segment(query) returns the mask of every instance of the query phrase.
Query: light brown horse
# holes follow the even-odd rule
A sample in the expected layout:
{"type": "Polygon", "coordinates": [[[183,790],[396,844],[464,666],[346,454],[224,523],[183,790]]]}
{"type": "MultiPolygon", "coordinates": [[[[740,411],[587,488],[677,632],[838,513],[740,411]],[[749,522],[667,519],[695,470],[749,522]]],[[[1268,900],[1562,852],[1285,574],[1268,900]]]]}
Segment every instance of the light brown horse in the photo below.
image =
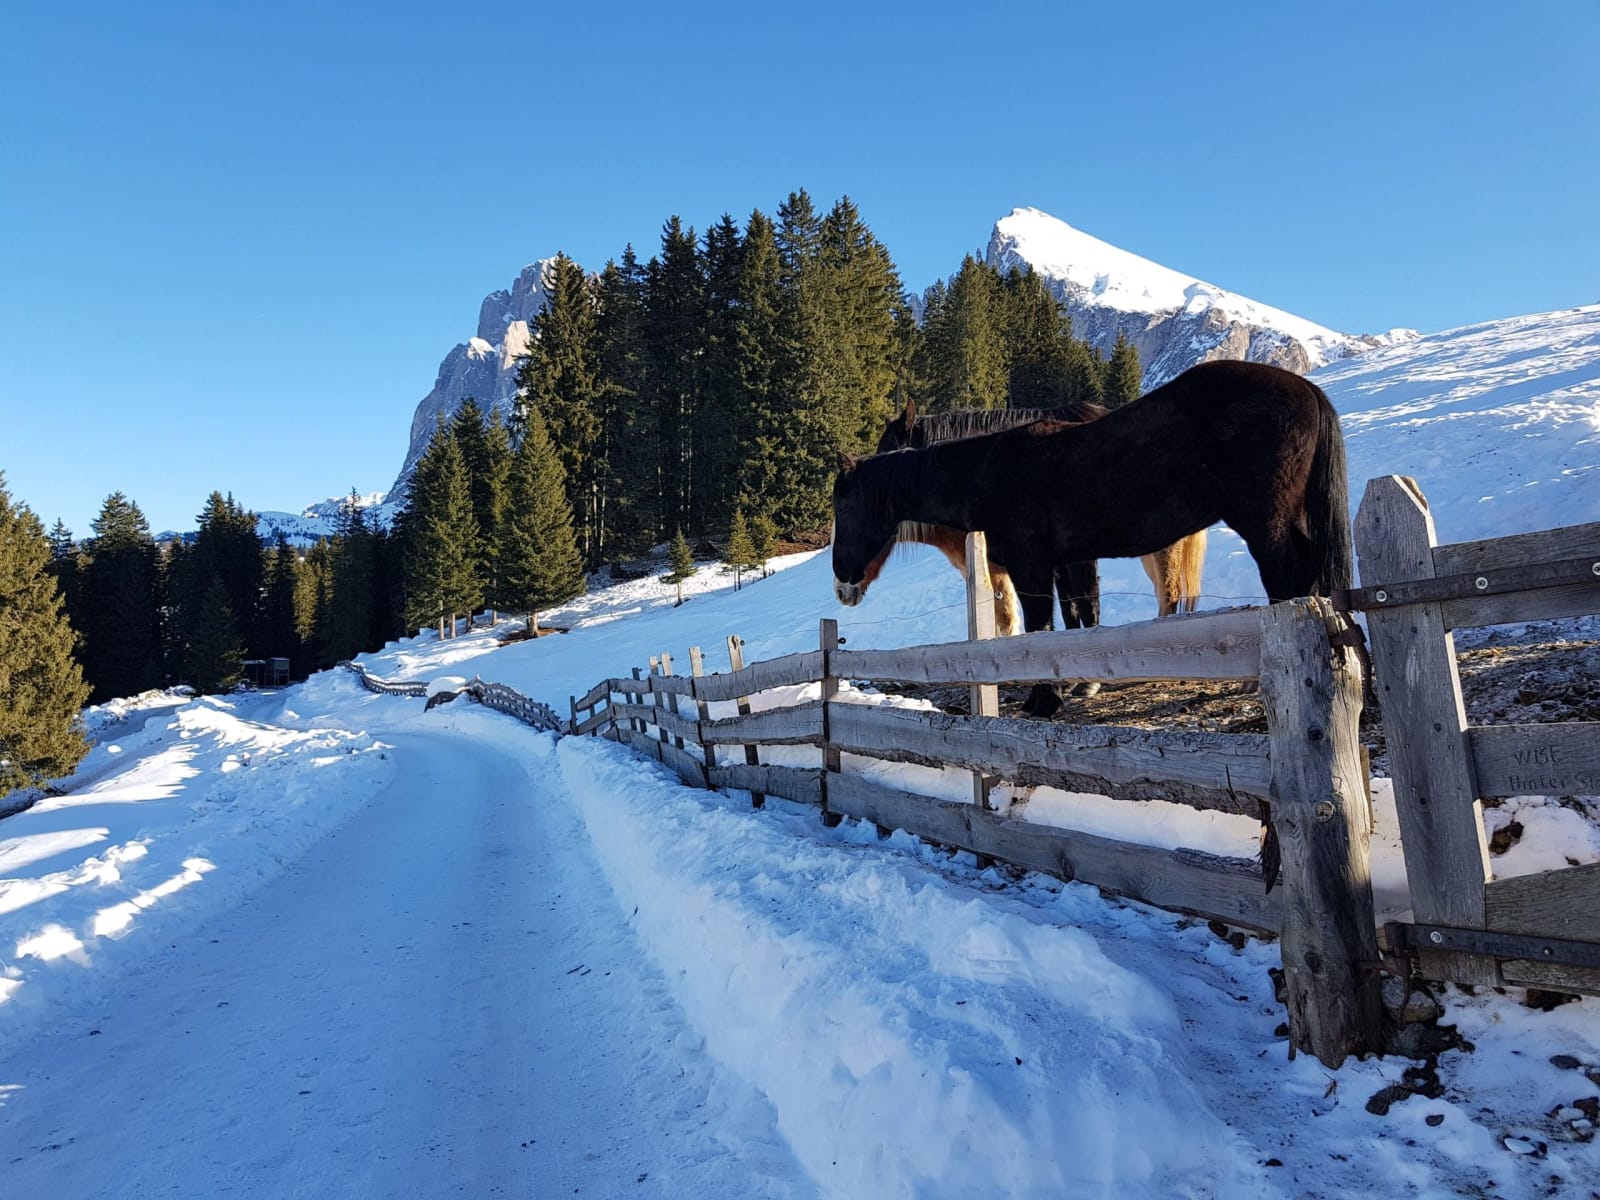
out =
{"type": "MultiPolygon", "coordinates": [[[[887,424],[877,448],[878,453],[927,445],[1014,428],[1040,420],[1084,423],[1105,415],[1108,410],[1096,404],[1076,403],[1052,409],[961,410],[919,416],[914,401],[908,401],[902,414],[887,424]]],[[[1206,530],[1200,530],[1165,548],[1143,556],[1140,561],[1154,588],[1160,617],[1194,611],[1198,603],[1207,544],[1206,530]]],[[[1088,627],[1098,623],[1099,595],[1097,570],[1094,563],[1072,563],[1057,568],[1056,587],[1066,628],[1088,627]]],[[[943,526],[906,522],[901,527],[898,540],[928,545],[941,551],[958,571],[965,572],[965,532],[943,526]]],[[[1005,636],[1024,632],[1022,608],[1008,569],[991,558],[989,566],[996,593],[996,631],[1005,636]]]]}

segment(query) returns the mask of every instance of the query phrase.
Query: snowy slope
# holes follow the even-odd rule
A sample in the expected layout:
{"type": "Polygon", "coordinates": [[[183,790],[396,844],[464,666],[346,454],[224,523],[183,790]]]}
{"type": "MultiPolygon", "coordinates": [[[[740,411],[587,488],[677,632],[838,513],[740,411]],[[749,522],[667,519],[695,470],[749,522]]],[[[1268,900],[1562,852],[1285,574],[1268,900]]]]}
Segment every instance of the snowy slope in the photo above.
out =
{"type": "Polygon", "coordinates": [[[1138,348],[1148,387],[1164,382],[1198,362],[1224,358],[1266,362],[1303,372],[1368,349],[1415,336],[1411,331],[1396,330],[1382,336],[1350,336],[1186,275],[1097,239],[1038,209],[1018,208],[995,224],[985,259],[1002,271],[1031,268],[1043,277],[1073,322],[1075,332],[1108,353],[1121,333],[1138,348]]]}

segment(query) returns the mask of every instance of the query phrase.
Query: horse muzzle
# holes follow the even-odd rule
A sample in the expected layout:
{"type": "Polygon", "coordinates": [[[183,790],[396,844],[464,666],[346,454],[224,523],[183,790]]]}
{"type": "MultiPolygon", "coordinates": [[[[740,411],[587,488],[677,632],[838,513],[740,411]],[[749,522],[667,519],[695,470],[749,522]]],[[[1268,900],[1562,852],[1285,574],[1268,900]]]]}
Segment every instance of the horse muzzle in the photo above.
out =
{"type": "Polygon", "coordinates": [[[835,595],[839,602],[846,607],[853,607],[860,603],[865,593],[865,588],[863,584],[855,583],[847,583],[836,578],[834,584],[835,595]]]}

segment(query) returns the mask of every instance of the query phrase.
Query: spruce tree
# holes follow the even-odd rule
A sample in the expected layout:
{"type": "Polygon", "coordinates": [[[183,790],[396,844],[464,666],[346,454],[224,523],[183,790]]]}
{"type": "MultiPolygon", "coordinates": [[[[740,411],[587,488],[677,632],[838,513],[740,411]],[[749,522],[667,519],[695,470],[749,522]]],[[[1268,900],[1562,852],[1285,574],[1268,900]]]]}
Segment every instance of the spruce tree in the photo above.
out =
{"type": "Polygon", "coordinates": [[[683,583],[697,573],[693,555],[681,528],[676,530],[669,549],[669,561],[671,569],[663,578],[664,582],[676,585],[677,592],[676,606],[681,606],[684,601],[682,589],[683,583]]]}
{"type": "Polygon", "coordinates": [[[733,516],[723,557],[725,568],[735,573],[736,591],[741,587],[743,571],[759,568],[759,564],[756,555],[756,551],[742,507],[736,507],[733,516]]]}
{"type": "Polygon", "coordinates": [[[25,505],[14,505],[0,473],[0,796],[17,788],[35,786],[72,772],[87,752],[79,717],[89,691],[74,655],[76,637],[65,616],[52,566],[52,547],[35,515],[25,505]]]}
{"type": "Polygon", "coordinates": [[[454,617],[475,611],[483,599],[483,585],[479,573],[478,531],[466,471],[456,439],[441,423],[413,473],[408,492],[406,572],[407,588],[407,623],[411,628],[437,622],[441,637],[454,635],[454,617]]]}
{"type": "Polygon", "coordinates": [[[375,587],[374,538],[359,502],[359,494],[353,490],[341,507],[337,518],[336,535],[332,544],[332,566],[324,635],[325,650],[336,661],[350,659],[374,646],[370,644],[375,587]]]}
{"type": "Polygon", "coordinates": [[[82,600],[80,582],[81,558],[70,529],[58,518],[49,533],[51,556],[49,570],[55,578],[63,603],[65,614],[76,630],[81,626],[81,611],[82,600]]]}
{"type": "Polygon", "coordinates": [[[91,699],[97,703],[111,698],[134,695],[161,685],[160,577],[157,549],[143,513],[125,495],[118,491],[107,498],[91,527],[93,535],[87,544],[87,560],[82,577],[84,597],[84,673],[92,688],[91,699]]]}
{"type": "Polygon", "coordinates": [[[227,601],[227,589],[219,574],[213,577],[202,600],[196,624],[190,636],[185,663],[185,677],[200,694],[215,694],[231,690],[240,681],[243,646],[234,618],[227,601]]]}
{"type": "Polygon", "coordinates": [[[1102,403],[1109,409],[1116,409],[1138,398],[1141,394],[1142,374],[1137,351],[1125,335],[1119,332],[1113,351],[1105,367],[1103,397],[1102,403]]]}
{"type": "Polygon", "coordinates": [[[645,385],[655,420],[654,436],[658,451],[657,478],[664,526],[676,528],[694,519],[698,483],[693,458],[693,433],[698,419],[704,339],[704,275],[695,232],[674,215],[664,224],[661,254],[647,265],[644,324],[646,359],[645,385]]]}
{"type": "Polygon", "coordinates": [[[497,547],[497,594],[501,606],[526,614],[529,637],[538,636],[538,610],[555,606],[583,593],[586,584],[582,559],[578,550],[560,459],[551,442],[540,411],[532,410],[526,429],[511,461],[506,514],[497,547]]]}
{"type": "Polygon", "coordinates": [[[281,530],[277,533],[268,564],[262,618],[262,652],[265,657],[281,657],[289,660],[291,674],[298,674],[301,656],[300,639],[296,624],[297,556],[295,550],[281,530]]]}
{"type": "Polygon", "coordinates": [[[774,523],[766,513],[758,513],[751,523],[751,535],[753,547],[752,568],[760,570],[763,578],[768,574],[767,563],[772,554],[777,535],[774,523]]]}
{"type": "Polygon", "coordinates": [[[587,562],[597,565],[601,551],[599,497],[608,465],[599,458],[603,433],[596,288],[577,264],[559,253],[546,275],[547,304],[533,320],[534,341],[517,377],[525,409],[541,411],[566,475],[568,499],[575,516],[580,545],[587,562]]]}
{"type": "Polygon", "coordinates": [[[329,608],[332,590],[332,554],[327,539],[321,539],[296,562],[294,603],[296,633],[300,648],[300,658],[294,663],[293,670],[296,675],[303,675],[332,666],[339,660],[329,650],[327,632],[329,608]]]}
{"type": "Polygon", "coordinates": [[[601,540],[605,552],[638,553],[655,542],[660,520],[660,498],[657,484],[658,460],[654,439],[656,424],[652,399],[645,384],[646,360],[644,337],[645,273],[629,244],[618,263],[607,263],[598,285],[597,358],[600,382],[598,397],[601,416],[602,460],[605,464],[600,503],[601,540]]]}

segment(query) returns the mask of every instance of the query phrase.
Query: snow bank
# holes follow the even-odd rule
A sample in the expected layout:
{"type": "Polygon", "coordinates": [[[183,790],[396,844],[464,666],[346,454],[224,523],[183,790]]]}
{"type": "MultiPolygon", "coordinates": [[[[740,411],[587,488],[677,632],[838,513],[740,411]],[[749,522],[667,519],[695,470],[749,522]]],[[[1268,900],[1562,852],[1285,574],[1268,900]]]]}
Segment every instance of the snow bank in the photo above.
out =
{"type": "Polygon", "coordinates": [[[1094,938],[953,890],[906,860],[809,842],[715,794],[688,791],[608,742],[565,738],[556,749],[561,771],[619,903],[717,1060],[756,1083],[777,1108],[780,1129],[810,1174],[839,1196],[1252,1195],[1264,1192],[1254,1154],[1193,1090],[1194,1064],[1181,1060],[1180,1016],[1162,989],[1107,959],[1094,938]]]}

